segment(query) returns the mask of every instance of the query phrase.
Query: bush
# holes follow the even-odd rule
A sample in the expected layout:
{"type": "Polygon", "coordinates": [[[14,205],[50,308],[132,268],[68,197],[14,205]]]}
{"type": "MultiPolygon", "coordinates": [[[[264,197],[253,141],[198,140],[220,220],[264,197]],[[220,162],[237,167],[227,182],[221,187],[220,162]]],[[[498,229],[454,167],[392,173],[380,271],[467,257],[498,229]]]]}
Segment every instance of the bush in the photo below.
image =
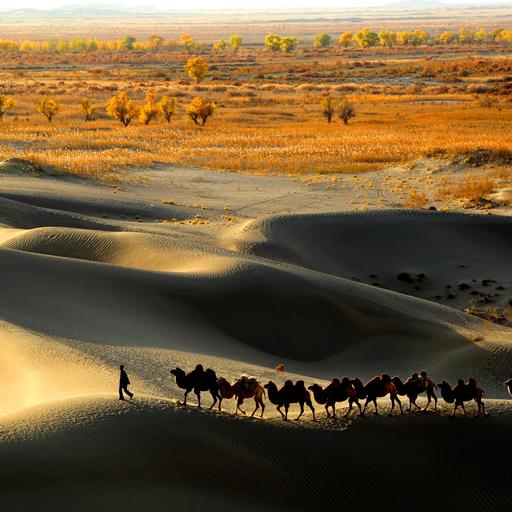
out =
{"type": "Polygon", "coordinates": [[[195,97],[192,101],[186,111],[186,115],[197,125],[203,127],[206,123],[207,119],[214,113],[215,109],[215,105],[213,102],[209,102],[206,98],[202,97],[195,97]]]}

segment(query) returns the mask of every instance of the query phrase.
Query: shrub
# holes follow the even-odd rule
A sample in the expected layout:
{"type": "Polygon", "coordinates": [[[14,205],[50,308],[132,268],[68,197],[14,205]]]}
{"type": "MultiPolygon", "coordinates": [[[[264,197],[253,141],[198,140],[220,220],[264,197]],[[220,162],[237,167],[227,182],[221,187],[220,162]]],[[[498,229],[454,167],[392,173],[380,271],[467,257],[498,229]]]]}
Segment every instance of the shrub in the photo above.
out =
{"type": "Polygon", "coordinates": [[[175,98],[170,98],[167,96],[163,96],[158,105],[159,110],[162,115],[167,122],[170,123],[171,119],[174,114],[176,110],[176,102],[175,98]]]}
{"type": "Polygon", "coordinates": [[[84,115],[84,120],[87,122],[93,120],[93,116],[95,112],[97,109],[97,105],[92,104],[91,100],[89,98],[85,98],[80,102],[80,107],[84,115]]]}
{"type": "Polygon", "coordinates": [[[214,112],[215,108],[215,104],[209,101],[203,97],[195,97],[192,101],[186,111],[186,114],[196,125],[203,126],[205,125],[207,120],[214,112]]]}
{"type": "Polygon", "coordinates": [[[130,124],[133,119],[138,116],[140,112],[140,108],[133,100],[129,100],[125,91],[120,91],[119,93],[111,98],[107,106],[107,114],[111,117],[118,120],[126,127],[130,124]]]}
{"type": "Polygon", "coordinates": [[[9,110],[15,106],[16,102],[15,100],[3,94],[0,94],[0,121],[4,120],[3,119],[4,114],[9,110]]]}
{"type": "Polygon", "coordinates": [[[148,125],[151,121],[157,117],[160,110],[155,100],[155,94],[151,92],[148,92],[145,98],[145,102],[140,111],[139,119],[144,125],[148,125]]]}
{"type": "Polygon", "coordinates": [[[347,125],[350,119],[356,116],[355,107],[347,100],[342,100],[339,105],[339,111],[338,115],[345,125],[347,125]]]}
{"type": "Polygon", "coordinates": [[[37,106],[36,110],[47,118],[48,122],[52,123],[51,122],[53,118],[57,113],[60,109],[60,107],[54,99],[48,98],[43,98],[37,106]]]}
{"type": "Polygon", "coordinates": [[[332,38],[329,34],[325,33],[319,33],[314,36],[313,41],[313,47],[318,48],[322,48],[330,46],[332,41],[332,38]]]}
{"type": "Polygon", "coordinates": [[[328,124],[330,124],[332,120],[332,118],[335,112],[335,104],[333,99],[329,95],[322,100],[320,105],[322,109],[322,113],[323,115],[327,120],[328,124]]]}
{"type": "Polygon", "coordinates": [[[208,65],[205,59],[201,57],[191,57],[188,61],[185,67],[186,71],[188,75],[195,83],[199,83],[203,81],[206,77],[208,73],[208,65]]]}

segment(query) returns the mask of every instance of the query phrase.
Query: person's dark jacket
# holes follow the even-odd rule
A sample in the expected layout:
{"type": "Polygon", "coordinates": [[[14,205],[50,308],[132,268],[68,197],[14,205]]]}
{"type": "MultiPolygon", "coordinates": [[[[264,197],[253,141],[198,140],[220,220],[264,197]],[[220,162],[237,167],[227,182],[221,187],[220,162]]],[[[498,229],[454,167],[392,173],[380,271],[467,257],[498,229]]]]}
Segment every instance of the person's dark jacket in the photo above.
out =
{"type": "Polygon", "coordinates": [[[125,370],[123,368],[120,373],[120,385],[121,387],[129,385],[130,383],[128,376],[125,370]]]}

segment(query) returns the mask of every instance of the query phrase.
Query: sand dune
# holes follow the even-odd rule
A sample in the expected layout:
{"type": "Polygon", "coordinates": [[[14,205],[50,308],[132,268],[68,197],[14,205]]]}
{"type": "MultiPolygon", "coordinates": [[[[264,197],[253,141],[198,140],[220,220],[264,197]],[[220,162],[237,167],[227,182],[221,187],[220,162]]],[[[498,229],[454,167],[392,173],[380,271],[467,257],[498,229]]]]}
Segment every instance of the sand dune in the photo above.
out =
{"type": "Polygon", "coordinates": [[[280,384],[288,378],[322,383],[344,375],[366,379],[384,370],[402,377],[425,367],[437,380],[473,375],[486,390],[488,399],[506,397],[503,385],[512,365],[511,328],[494,326],[460,310],[473,291],[492,295],[495,305],[508,301],[512,223],[505,217],[395,211],[349,214],[265,216],[230,224],[216,218],[216,210],[207,210],[211,223],[204,226],[153,222],[161,218],[192,218],[193,207],[157,204],[158,190],[149,184],[117,194],[103,185],[14,175],[2,176],[0,196],[0,459],[0,483],[6,490],[0,510],[66,510],[72,501],[75,510],[168,510],[170,502],[198,511],[206,503],[215,509],[384,510],[433,510],[480,510],[491,502],[498,511],[511,501],[500,458],[511,419],[508,401],[490,401],[491,419],[448,419],[449,406],[440,413],[401,417],[283,425],[270,403],[264,421],[253,421],[175,407],[182,395],[169,376],[170,367],[191,368],[200,361],[230,380],[245,372],[280,384]],[[117,366],[126,363],[136,395],[133,405],[116,400],[117,366]],[[452,478],[461,467],[468,469],[466,478],[452,478]],[[280,362],[287,367],[283,375],[272,370],[280,362]],[[456,297],[448,301],[446,284],[456,297]],[[396,277],[407,272],[412,282],[396,277]],[[442,287],[442,300],[434,299],[442,287]]]}
{"type": "MultiPolygon", "coordinates": [[[[67,510],[72,499],[74,510],[168,510],[170,505],[196,511],[205,507],[230,510],[344,510],[408,510],[412,502],[415,510],[483,510],[488,509],[505,510],[512,498],[502,451],[508,442],[511,425],[510,406],[506,406],[507,414],[496,414],[490,421],[471,421],[461,418],[452,419],[435,415],[413,415],[403,418],[368,418],[347,423],[343,432],[326,430],[320,425],[313,429],[267,421],[235,419],[204,412],[180,409],[163,400],[143,398],[133,403],[118,403],[107,396],[93,396],[34,408],[6,423],[8,431],[17,433],[5,439],[0,451],[3,460],[11,461],[8,474],[2,474],[4,509],[39,510],[42,503],[51,510],[67,510]]],[[[500,408],[497,401],[491,407],[500,408]]]]}

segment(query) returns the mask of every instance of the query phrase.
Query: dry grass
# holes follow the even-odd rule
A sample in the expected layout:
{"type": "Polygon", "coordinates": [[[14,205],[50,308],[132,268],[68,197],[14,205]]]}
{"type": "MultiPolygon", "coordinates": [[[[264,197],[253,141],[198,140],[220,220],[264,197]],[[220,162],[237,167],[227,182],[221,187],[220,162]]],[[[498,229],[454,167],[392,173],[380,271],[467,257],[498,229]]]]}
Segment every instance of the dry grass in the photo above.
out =
{"type": "MultiPolygon", "coordinates": [[[[400,96],[362,94],[349,96],[357,108],[358,116],[347,126],[338,121],[330,125],[323,120],[318,104],[320,95],[304,94],[300,88],[264,90],[254,86],[255,96],[230,97],[224,89],[204,85],[205,94],[216,102],[218,109],[204,129],[193,126],[183,115],[184,108],[196,93],[188,87],[174,84],[156,89],[161,94],[177,94],[180,112],[169,126],[161,120],[148,126],[137,124],[125,128],[100,113],[100,119],[86,124],[80,116],[77,98],[91,96],[96,103],[104,105],[112,93],[90,83],[77,87],[65,84],[54,90],[51,84],[46,84],[45,91],[52,91],[63,108],[51,125],[32,109],[40,96],[32,93],[19,96],[15,114],[5,118],[0,135],[0,158],[18,157],[86,176],[101,176],[131,165],[140,167],[161,163],[239,171],[274,173],[358,173],[408,161],[424,155],[441,154],[450,156],[467,155],[482,147],[488,148],[494,154],[511,154],[512,146],[509,135],[512,129],[512,112],[510,108],[488,109],[466,95],[445,95],[435,98],[446,102],[417,104],[417,96],[405,95],[400,96]]],[[[132,89],[133,96],[140,100],[148,90],[154,90],[153,84],[140,84],[132,89]]],[[[459,193],[473,198],[483,184],[470,184],[459,193]]]]}
{"type": "Polygon", "coordinates": [[[488,196],[496,187],[496,180],[488,176],[472,176],[449,186],[441,187],[438,192],[439,196],[442,198],[461,199],[466,200],[474,204],[478,205],[485,201],[488,196]]]}

